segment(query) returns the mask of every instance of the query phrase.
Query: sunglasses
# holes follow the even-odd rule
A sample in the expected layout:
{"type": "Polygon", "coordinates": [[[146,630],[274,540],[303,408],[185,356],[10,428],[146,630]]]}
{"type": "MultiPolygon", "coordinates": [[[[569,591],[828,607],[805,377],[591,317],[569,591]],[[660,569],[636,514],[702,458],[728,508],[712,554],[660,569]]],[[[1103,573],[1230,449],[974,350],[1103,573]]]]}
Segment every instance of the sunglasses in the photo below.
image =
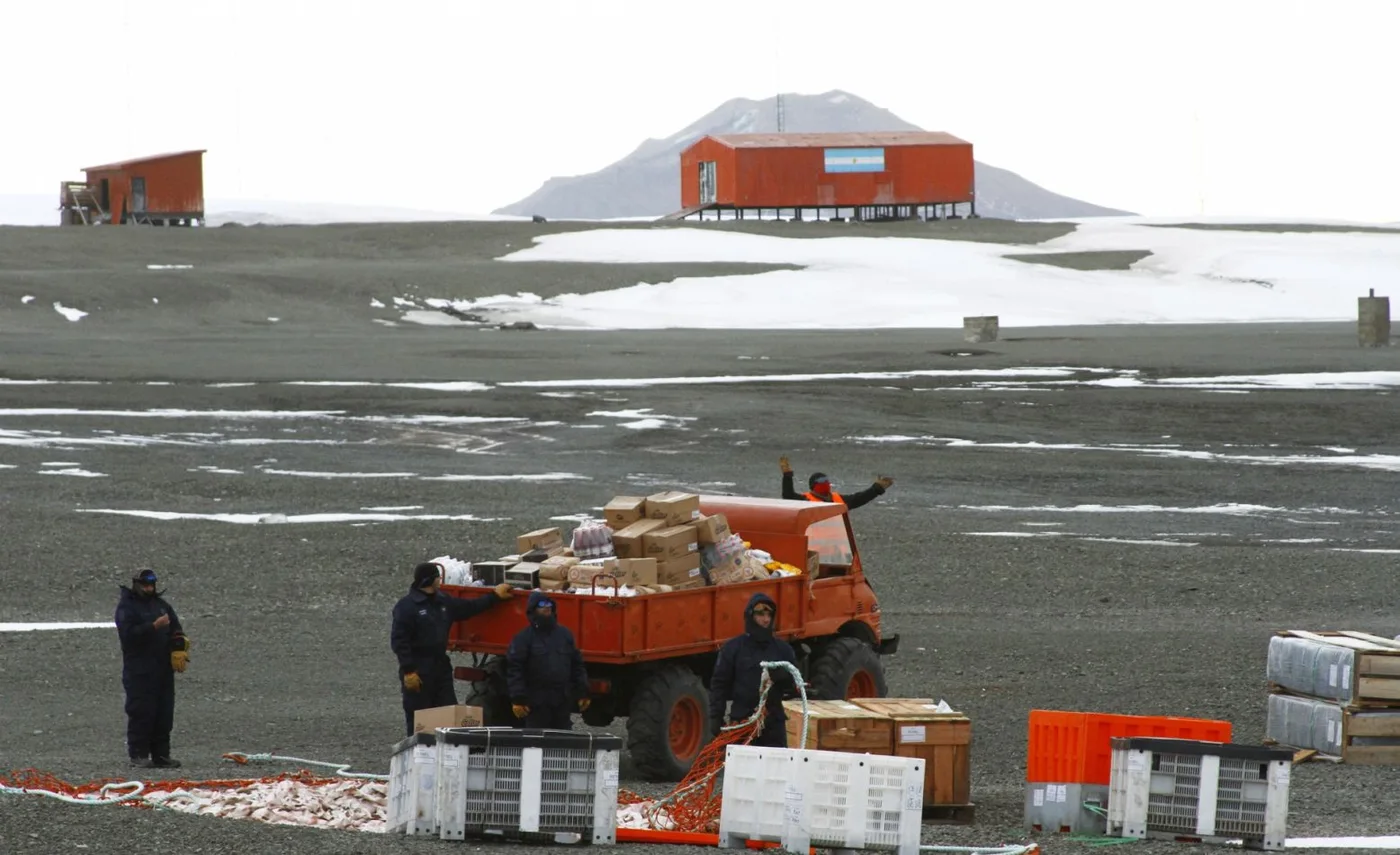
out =
{"type": "Polygon", "coordinates": [[[773,615],[774,611],[770,608],[766,607],[758,607],[753,610],[753,615],[773,615]]]}

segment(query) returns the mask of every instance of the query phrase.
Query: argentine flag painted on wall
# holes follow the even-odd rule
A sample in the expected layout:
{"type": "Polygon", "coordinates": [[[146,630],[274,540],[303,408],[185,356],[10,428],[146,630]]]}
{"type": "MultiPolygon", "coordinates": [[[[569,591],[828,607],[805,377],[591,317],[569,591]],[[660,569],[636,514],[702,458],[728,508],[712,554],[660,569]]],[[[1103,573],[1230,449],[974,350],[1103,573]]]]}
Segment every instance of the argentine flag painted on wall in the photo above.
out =
{"type": "Polygon", "coordinates": [[[824,160],[825,172],[830,173],[869,172],[883,172],[885,169],[883,148],[829,148],[824,150],[824,160]]]}

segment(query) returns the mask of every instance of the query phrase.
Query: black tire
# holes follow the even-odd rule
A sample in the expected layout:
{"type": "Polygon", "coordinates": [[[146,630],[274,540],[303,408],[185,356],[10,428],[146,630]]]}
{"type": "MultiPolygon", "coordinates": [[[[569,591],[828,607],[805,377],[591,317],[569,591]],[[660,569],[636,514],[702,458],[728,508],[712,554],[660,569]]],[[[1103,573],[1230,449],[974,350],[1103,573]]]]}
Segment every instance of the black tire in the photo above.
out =
{"type": "Polygon", "coordinates": [[[497,656],[491,656],[480,666],[486,673],[486,680],[472,683],[463,704],[481,707],[483,711],[484,725],[490,727],[523,727],[523,722],[515,717],[512,711],[506,682],[504,658],[497,656]]]}
{"type": "Polygon", "coordinates": [[[887,697],[888,688],[882,663],[878,654],[871,646],[857,638],[849,637],[838,637],[825,644],[813,656],[809,669],[810,698],[818,700],[838,700],[847,699],[848,691],[857,675],[863,673],[867,676],[869,685],[874,691],[873,697],[887,697]]]}
{"type": "Polygon", "coordinates": [[[638,774],[648,781],[667,782],[681,781],[710,739],[709,702],[708,692],[701,678],[687,668],[673,665],[655,671],[640,682],[631,698],[627,728],[628,751],[638,774]]]}

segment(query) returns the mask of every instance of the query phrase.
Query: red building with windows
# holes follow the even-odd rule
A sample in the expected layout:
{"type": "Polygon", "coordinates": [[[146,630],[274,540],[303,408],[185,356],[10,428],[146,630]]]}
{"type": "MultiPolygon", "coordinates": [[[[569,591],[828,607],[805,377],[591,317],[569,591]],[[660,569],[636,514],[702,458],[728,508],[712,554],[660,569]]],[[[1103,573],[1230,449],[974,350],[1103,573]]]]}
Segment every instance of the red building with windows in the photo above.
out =
{"type": "Polygon", "coordinates": [[[972,144],[944,132],[854,133],[731,134],[704,136],[681,154],[681,210],[669,216],[676,219],[728,211],[742,219],[748,212],[791,209],[799,220],[805,210],[836,216],[847,210],[854,219],[902,219],[958,216],[960,204],[967,215],[975,216],[975,186],[972,144]]]}
{"type": "Polygon", "coordinates": [[[61,225],[87,225],[101,223],[167,225],[192,225],[205,220],[203,186],[202,157],[206,150],[191,150],[157,155],[97,166],[84,168],[86,180],[82,182],[64,182],[61,187],[61,225]]]}

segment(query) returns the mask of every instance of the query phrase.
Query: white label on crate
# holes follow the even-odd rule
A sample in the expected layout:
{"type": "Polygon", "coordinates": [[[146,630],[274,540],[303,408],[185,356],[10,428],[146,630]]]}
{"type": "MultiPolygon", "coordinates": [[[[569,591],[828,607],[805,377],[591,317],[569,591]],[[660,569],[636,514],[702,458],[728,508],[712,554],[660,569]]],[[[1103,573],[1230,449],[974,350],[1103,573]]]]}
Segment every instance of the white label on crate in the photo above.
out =
{"type": "Polygon", "coordinates": [[[459,764],[458,756],[454,753],[444,753],[441,759],[441,764],[445,767],[457,767],[459,764]]]}
{"type": "Polygon", "coordinates": [[[603,773],[603,783],[605,787],[617,787],[619,784],[619,772],[616,770],[608,770],[603,773]]]}
{"type": "Polygon", "coordinates": [[[1288,763],[1276,763],[1274,776],[1276,785],[1281,786],[1288,786],[1291,774],[1291,765],[1288,763]]]}
{"type": "Polygon", "coordinates": [[[787,823],[800,823],[802,819],[803,807],[803,796],[801,792],[789,788],[785,792],[785,811],[787,823]]]}
{"type": "Polygon", "coordinates": [[[1045,794],[1044,790],[1037,788],[1032,793],[1034,807],[1043,807],[1045,800],[1045,794]]]}
{"type": "Polygon", "coordinates": [[[1350,664],[1343,665],[1343,670],[1342,685],[1349,688],[1351,684],[1351,672],[1352,668],[1350,664]]]}
{"type": "Polygon", "coordinates": [[[1067,799],[1067,784],[1060,784],[1056,786],[1055,802],[1059,803],[1064,803],[1067,799]]]}
{"type": "Polygon", "coordinates": [[[922,809],[922,785],[908,785],[906,788],[906,793],[904,809],[907,811],[918,811],[922,809]]]}
{"type": "Polygon", "coordinates": [[[1335,740],[1334,734],[1335,722],[1331,720],[1327,720],[1327,735],[1326,739],[1329,744],[1333,743],[1335,740]]]}
{"type": "Polygon", "coordinates": [[[903,743],[923,743],[926,739],[926,727],[922,725],[902,725],[900,728],[900,741],[903,743]]]}
{"type": "Polygon", "coordinates": [[[1137,751],[1129,751],[1128,758],[1128,767],[1129,771],[1145,771],[1147,768],[1147,758],[1145,752],[1137,751]]]}
{"type": "Polygon", "coordinates": [[[435,757],[435,749],[431,746],[420,745],[413,748],[413,756],[415,761],[422,761],[433,760],[435,757]]]}
{"type": "Polygon", "coordinates": [[[1334,687],[1338,686],[1338,666],[1335,662],[1329,665],[1329,686],[1334,687]]]}

